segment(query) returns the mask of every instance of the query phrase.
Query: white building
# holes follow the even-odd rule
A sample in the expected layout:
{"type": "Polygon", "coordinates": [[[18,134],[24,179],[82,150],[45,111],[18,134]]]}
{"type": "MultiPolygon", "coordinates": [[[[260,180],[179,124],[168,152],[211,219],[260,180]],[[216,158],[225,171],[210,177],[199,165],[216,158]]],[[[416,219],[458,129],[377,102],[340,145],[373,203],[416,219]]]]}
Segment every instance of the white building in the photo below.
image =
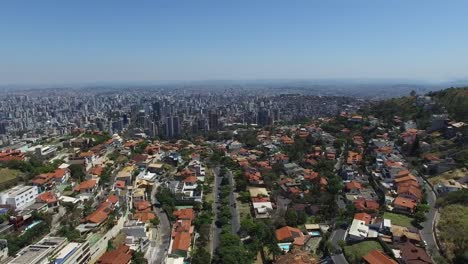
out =
{"type": "Polygon", "coordinates": [[[67,238],[57,237],[46,237],[37,243],[26,247],[21,250],[17,255],[17,257],[7,263],[10,264],[45,264],[50,263],[50,258],[58,252],[65,246],[67,242],[67,238]]]}
{"type": "Polygon", "coordinates": [[[80,243],[72,242],[69,243],[63,248],[54,256],[55,260],[55,263],[66,264],[84,264],[89,263],[90,259],[90,249],[89,242],[85,241],[84,243],[80,243]]]}
{"type": "Polygon", "coordinates": [[[34,204],[35,200],[38,195],[38,186],[25,186],[19,185],[1,193],[0,194],[0,204],[4,204],[9,205],[16,209],[21,209],[27,206],[34,204]]]}
{"type": "Polygon", "coordinates": [[[365,221],[354,219],[348,231],[348,239],[356,241],[357,240],[362,240],[368,237],[369,227],[367,226],[365,221]]]}
{"type": "Polygon", "coordinates": [[[271,217],[270,212],[271,212],[273,211],[273,207],[271,202],[254,202],[252,203],[254,210],[256,219],[257,218],[269,218],[271,217]]]}

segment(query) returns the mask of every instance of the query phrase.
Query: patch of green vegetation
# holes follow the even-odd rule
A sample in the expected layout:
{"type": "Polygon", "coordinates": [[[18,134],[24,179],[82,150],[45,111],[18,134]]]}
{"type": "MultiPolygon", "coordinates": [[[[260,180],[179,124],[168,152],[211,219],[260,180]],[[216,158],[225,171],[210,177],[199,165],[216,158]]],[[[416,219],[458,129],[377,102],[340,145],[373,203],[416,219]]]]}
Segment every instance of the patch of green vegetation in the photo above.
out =
{"type": "Polygon", "coordinates": [[[468,252],[468,207],[460,204],[451,204],[453,205],[448,205],[441,210],[441,216],[438,225],[439,232],[438,236],[444,246],[444,250],[446,257],[454,263],[465,263],[468,259],[466,252],[468,252]]]}
{"type": "Polygon", "coordinates": [[[374,241],[364,241],[353,245],[347,246],[343,248],[345,256],[350,263],[361,263],[361,260],[363,256],[374,249],[383,250],[381,246],[378,242],[374,241]]]}
{"type": "Polygon", "coordinates": [[[0,168],[0,184],[10,181],[17,178],[20,174],[21,176],[21,171],[13,169],[5,168],[0,168]]]}
{"type": "Polygon", "coordinates": [[[236,201],[237,205],[236,205],[238,209],[240,219],[243,219],[251,216],[250,209],[250,205],[248,203],[244,203],[239,201],[236,201]]]}
{"type": "Polygon", "coordinates": [[[405,215],[388,212],[385,212],[383,216],[386,219],[390,219],[392,224],[402,226],[409,227],[413,227],[412,220],[413,222],[413,218],[410,217],[405,215]]]}
{"type": "Polygon", "coordinates": [[[448,111],[449,115],[453,118],[458,121],[468,122],[468,111],[466,111],[468,108],[468,87],[461,88],[450,88],[429,94],[448,111]]]}

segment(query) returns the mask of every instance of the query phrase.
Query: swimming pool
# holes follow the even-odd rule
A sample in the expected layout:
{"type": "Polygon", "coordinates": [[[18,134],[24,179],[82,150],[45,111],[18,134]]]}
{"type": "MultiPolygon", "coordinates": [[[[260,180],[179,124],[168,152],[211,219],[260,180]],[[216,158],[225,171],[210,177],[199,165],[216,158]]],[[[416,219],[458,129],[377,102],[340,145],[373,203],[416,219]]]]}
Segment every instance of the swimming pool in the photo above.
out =
{"type": "Polygon", "coordinates": [[[308,234],[314,237],[321,236],[321,235],[320,231],[309,231],[308,234]]]}
{"type": "Polygon", "coordinates": [[[286,251],[286,252],[290,250],[291,246],[291,243],[278,243],[278,245],[280,248],[281,249],[284,251],[286,251]]]}

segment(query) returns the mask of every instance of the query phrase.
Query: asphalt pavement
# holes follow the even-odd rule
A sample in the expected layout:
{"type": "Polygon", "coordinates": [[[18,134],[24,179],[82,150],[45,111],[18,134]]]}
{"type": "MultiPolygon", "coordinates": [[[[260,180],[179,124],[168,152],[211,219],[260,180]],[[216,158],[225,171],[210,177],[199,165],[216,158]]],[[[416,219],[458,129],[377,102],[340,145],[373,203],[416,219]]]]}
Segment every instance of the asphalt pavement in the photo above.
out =
{"type": "MultiPolygon", "coordinates": [[[[166,213],[160,208],[154,206],[153,209],[160,221],[157,230],[157,236],[155,240],[151,241],[150,246],[147,251],[145,255],[150,263],[159,264],[163,263],[167,255],[169,248],[171,237],[171,225],[166,213]]],[[[155,196],[160,183],[155,182],[152,190],[151,197],[152,205],[159,204],[155,196]]]]}
{"type": "Polygon", "coordinates": [[[212,230],[211,235],[212,233],[211,246],[211,255],[213,256],[215,251],[219,245],[219,239],[221,231],[221,228],[218,228],[215,224],[216,219],[217,221],[217,216],[219,212],[218,207],[219,203],[220,205],[220,200],[218,196],[221,179],[219,179],[219,167],[217,167],[213,169],[214,181],[214,186],[213,191],[214,201],[212,205],[213,212],[214,214],[212,226],[212,230]]]}
{"type": "MultiPolygon", "coordinates": [[[[337,248],[341,248],[338,243],[340,241],[345,239],[346,230],[344,229],[338,228],[333,231],[330,237],[330,240],[334,247],[337,248]]],[[[331,257],[333,263],[338,264],[348,264],[348,263],[343,253],[339,253],[341,254],[333,254],[331,257]]]]}
{"type": "Polygon", "coordinates": [[[236,193],[234,192],[235,186],[235,180],[234,180],[232,172],[229,170],[227,174],[229,178],[230,184],[232,188],[231,189],[230,197],[229,198],[230,202],[231,222],[232,233],[237,233],[240,228],[240,224],[239,215],[236,205],[235,207],[236,201],[236,193]]]}

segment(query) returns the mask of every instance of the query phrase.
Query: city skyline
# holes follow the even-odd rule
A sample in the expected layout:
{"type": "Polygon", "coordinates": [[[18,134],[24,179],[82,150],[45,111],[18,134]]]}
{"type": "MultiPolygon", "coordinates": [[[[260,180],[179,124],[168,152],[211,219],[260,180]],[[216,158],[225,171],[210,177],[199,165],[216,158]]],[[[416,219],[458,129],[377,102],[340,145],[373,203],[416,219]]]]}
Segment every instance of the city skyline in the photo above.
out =
{"type": "Polygon", "coordinates": [[[3,62],[0,66],[0,84],[48,84],[114,82],[188,81],[207,80],[309,79],[406,79],[436,82],[466,79],[467,54],[462,51],[468,42],[468,36],[462,32],[468,20],[464,13],[468,6],[460,0],[447,3],[427,1],[380,3],[369,1],[300,2],[295,5],[268,1],[221,3],[212,1],[172,2],[167,1],[130,3],[115,1],[64,3],[54,1],[28,2],[15,1],[1,4],[0,19],[0,34],[4,40],[0,52],[3,62]]]}

